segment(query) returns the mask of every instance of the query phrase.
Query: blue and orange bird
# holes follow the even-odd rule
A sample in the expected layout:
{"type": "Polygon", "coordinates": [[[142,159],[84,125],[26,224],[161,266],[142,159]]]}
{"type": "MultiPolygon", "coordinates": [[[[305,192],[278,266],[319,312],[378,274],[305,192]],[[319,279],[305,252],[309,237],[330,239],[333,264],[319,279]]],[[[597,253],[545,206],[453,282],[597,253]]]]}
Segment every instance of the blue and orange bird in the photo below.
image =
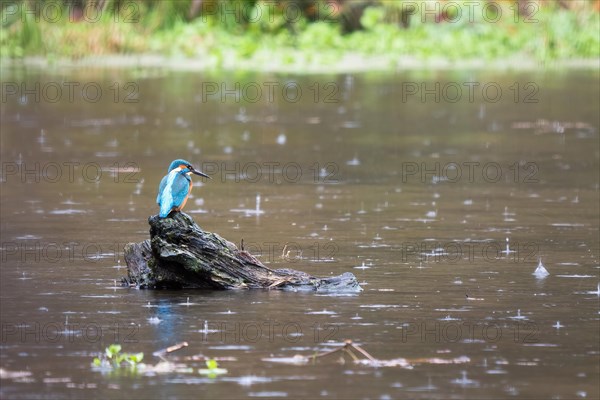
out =
{"type": "Polygon", "coordinates": [[[188,161],[181,159],[176,159],[170,165],[168,169],[168,174],[161,179],[157,198],[157,202],[160,208],[159,218],[166,218],[173,210],[180,211],[185,205],[193,185],[190,175],[194,174],[205,177],[210,178],[209,176],[195,169],[188,161]]]}

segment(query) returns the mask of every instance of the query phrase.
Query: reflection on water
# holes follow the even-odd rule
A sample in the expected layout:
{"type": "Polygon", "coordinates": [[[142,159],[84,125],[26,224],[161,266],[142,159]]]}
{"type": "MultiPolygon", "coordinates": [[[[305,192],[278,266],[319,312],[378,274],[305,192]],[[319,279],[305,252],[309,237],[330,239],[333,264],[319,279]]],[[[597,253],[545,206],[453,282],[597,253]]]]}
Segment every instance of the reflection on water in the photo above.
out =
{"type": "Polygon", "coordinates": [[[500,398],[598,398],[599,196],[598,73],[585,71],[542,73],[456,71],[299,77],[284,75],[217,75],[161,71],[104,69],[43,71],[20,68],[3,71],[3,79],[40,92],[7,94],[1,108],[2,330],[0,369],[1,397],[115,397],[126,391],[139,398],[196,397],[385,398],[500,398]],[[273,268],[290,267],[325,277],[351,270],[365,289],[361,294],[340,296],[268,291],[212,292],[142,291],[116,286],[115,281],[126,274],[122,245],[148,238],[147,216],[157,212],[156,189],[172,158],[187,158],[214,179],[197,181],[186,209],[204,229],[215,231],[254,254],[273,268]],[[145,353],[144,363],[158,363],[152,352],[184,341],[190,344],[172,357],[193,367],[195,372],[113,376],[99,373],[90,367],[92,358],[111,343],[121,343],[125,351],[145,353]],[[345,339],[352,339],[379,360],[395,361],[397,366],[338,363],[336,356],[305,364],[294,361],[341,346],[345,339]],[[103,93],[97,98],[78,92],[51,102],[47,91],[66,82],[95,83],[103,93]],[[201,357],[226,357],[220,364],[229,373],[214,379],[196,373],[205,366],[201,357]],[[454,366],[449,360],[469,361],[454,366]]]}

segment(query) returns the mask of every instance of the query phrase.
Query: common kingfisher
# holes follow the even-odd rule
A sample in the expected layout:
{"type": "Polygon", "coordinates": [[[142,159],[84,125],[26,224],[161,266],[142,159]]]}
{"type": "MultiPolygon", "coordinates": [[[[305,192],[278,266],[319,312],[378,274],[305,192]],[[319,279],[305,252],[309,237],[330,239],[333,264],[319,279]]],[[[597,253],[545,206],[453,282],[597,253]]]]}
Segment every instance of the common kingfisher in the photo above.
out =
{"type": "Polygon", "coordinates": [[[188,161],[181,159],[176,159],[170,165],[168,169],[168,174],[161,179],[157,198],[157,202],[160,207],[159,218],[166,218],[172,210],[180,211],[185,205],[189,195],[192,189],[193,183],[190,176],[192,173],[201,176],[211,179],[209,176],[195,169],[188,161]]]}

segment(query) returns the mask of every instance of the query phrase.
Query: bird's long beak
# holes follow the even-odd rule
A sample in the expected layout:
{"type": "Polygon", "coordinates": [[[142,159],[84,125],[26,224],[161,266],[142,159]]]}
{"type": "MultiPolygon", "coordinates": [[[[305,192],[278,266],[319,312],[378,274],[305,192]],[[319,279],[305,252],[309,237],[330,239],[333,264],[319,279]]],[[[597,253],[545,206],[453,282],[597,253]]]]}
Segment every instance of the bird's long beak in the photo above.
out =
{"type": "Polygon", "coordinates": [[[207,175],[200,171],[193,169],[195,168],[190,168],[190,171],[195,174],[200,176],[208,178],[208,179],[212,179],[211,177],[207,175]]]}

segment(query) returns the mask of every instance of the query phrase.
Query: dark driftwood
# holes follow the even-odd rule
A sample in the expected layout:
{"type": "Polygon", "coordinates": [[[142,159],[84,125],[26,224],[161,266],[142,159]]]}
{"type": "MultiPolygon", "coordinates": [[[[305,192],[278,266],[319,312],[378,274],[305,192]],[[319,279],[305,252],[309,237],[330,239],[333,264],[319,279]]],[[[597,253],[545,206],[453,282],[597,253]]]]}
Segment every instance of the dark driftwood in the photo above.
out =
{"type": "Polygon", "coordinates": [[[327,278],[317,278],[303,272],[289,269],[281,269],[273,270],[265,266],[256,258],[246,251],[240,250],[232,243],[213,233],[203,231],[188,214],[174,211],[170,217],[162,219],[155,215],[149,218],[151,239],[138,243],[130,243],[125,246],[124,256],[128,269],[128,276],[123,279],[124,284],[141,288],[187,288],[210,289],[252,289],[256,288],[327,292],[358,292],[362,290],[353,274],[349,273],[327,278]]]}

